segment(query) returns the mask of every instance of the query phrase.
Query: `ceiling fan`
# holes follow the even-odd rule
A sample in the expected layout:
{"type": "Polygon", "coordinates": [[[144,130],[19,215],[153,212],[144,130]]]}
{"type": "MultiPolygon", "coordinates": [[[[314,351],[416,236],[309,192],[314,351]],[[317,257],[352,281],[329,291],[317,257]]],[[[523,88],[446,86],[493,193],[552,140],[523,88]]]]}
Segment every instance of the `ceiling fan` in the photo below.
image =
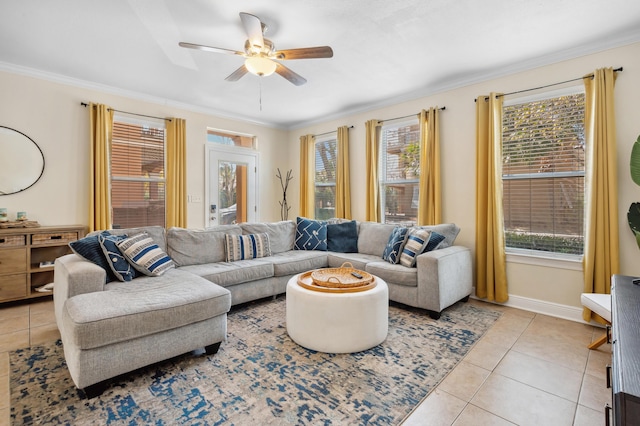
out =
{"type": "Polygon", "coordinates": [[[277,51],[272,41],[263,37],[268,27],[257,17],[248,13],[241,12],[240,16],[243,26],[248,38],[245,42],[243,51],[239,51],[184,42],[178,43],[182,47],[196,49],[204,51],[241,56],[245,58],[244,64],[225,79],[227,81],[237,81],[248,72],[260,76],[268,76],[275,72],[297,86],[305,84],[307,80],[282,64],[275,60],[309,59],[316,58],[330,58],[334,55],[330,46],[324,46],[281,50],[277,51]]]}

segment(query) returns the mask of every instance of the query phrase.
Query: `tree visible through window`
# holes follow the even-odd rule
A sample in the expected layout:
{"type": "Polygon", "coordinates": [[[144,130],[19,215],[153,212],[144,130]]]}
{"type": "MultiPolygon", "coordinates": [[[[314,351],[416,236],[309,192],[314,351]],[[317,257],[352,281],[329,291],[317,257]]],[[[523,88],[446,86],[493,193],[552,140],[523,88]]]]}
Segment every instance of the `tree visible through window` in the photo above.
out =
{"type": "Polygon", "coordinates": [[[112,225],[113,229],[156,225],[165,226],[165,131],[164,124],[153,123],[126,122],[116,116],[114,120],[111,147],[111,193],[112,225]]]}
{"type": "Polygon", "coordinates": [[[503,167],[503,200],[506,247],[579,255],[583,252],[585,150],[584,123],[584,92],[569,95],[504,106],[503,111],[502,149],[503,167]]]}
{"type": "Polygon", "coordinates": [[[419,161],[420,155],[420,127],[417,119],[407,122],[390,125],[385,125],[381,130],[380,155],[380,165],[379,170],[382,213],[382,223],[391,223],[415,224],[417,219],[420,167],[419,161]]]}
{"type": "Polygon", "coordinates": [[[334,134],[333,138],[320,140],[316,141],[315,146],[315,218],[321,220],[329,219],[335,217],[336,183],[337,147],[337,140],[334,134]]]}

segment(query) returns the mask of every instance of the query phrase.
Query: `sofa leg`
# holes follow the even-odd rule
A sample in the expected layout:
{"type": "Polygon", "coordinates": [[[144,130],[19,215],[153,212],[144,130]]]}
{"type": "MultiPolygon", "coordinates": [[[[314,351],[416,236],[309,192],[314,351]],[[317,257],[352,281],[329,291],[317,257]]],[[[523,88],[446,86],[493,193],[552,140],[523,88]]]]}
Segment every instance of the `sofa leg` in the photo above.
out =
{"type": "Polygon", "coordinates": [[[440,318],[441,314],[441,312],[431,311],[433,310],[427,310],[427,311],[429,315],[432,319],[437,320],[440,318]]]}
{"type": "Polygon", "coordinates": [[[92,399],[101,395],[106,389],[106,381],[104,381],[86,387],[82,390],[84,393],[87,399],[92,399]]]}
{"type": "Polygon", "coordinates": [[[221,342],[217,342],[217,343],[211,345],[205,346],[205,351],[207,355],[215,355],[218,351],[221,344],[221,342]]]}
{"type": "Polygon", "coordinates": [[[462,302],[467,303],[469,300],[470,296],[468,295],[462,299],[461,300],[462,302]]]}

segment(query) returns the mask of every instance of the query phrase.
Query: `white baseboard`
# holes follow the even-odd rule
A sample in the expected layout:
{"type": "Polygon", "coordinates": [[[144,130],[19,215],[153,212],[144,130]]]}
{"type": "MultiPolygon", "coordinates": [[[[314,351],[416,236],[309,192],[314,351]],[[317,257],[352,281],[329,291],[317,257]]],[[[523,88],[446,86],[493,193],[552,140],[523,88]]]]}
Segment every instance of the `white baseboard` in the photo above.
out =
{"type": "MultiPolygon", "coordinates": [[[[585,323],[582,317],[582,307],[578,307],[566,305],[540,300],[510,294],[507,302],[505,303],[489,302],[533,312],[551,316],[564,319],[582,323],[585,323]]],[[[473,296],[473,298],[480,300],[484,300],[473,296]]],[[[595,323],[592,325],[600,325],[595,323]]]]}

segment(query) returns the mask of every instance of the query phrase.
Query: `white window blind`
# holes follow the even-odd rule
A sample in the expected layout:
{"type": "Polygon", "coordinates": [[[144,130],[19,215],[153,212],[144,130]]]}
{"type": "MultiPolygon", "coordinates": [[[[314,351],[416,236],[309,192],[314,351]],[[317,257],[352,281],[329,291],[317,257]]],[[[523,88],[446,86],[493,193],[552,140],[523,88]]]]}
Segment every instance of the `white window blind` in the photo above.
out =
{"type": "Polygon", "coordinates": [[[324,220],[335,217],[336,181],[337,151],[337,140],[334,136],[329,139],[316,140],[315,145],[315,219],[324,220]]]}
{"type": "Polygon", "coordinates": [[[418,188],[420,172],[419,162],[420,154],[420,127],[417,119],[383,126],[381,130],[379,176],[383,223],[396,223],[412,225],[416,223],[418,206],[418,188]]]}
{"type": "Polygon", "coordinates": [[[127,122],[115,116],[114,121],[111,149],[111,196],[113,229],[155,225],[165,226],[165,125],[154,122],[147,123],[127,122]]]}
{"type": "Polygon", "coordinates": [[[511,105],[503,107],[502,151],[503,161],[503,200],[506,248],[512,248],[578,255],[583,253],[585,151],[584,122],[584,93],[573,94],[511,105]]]}

